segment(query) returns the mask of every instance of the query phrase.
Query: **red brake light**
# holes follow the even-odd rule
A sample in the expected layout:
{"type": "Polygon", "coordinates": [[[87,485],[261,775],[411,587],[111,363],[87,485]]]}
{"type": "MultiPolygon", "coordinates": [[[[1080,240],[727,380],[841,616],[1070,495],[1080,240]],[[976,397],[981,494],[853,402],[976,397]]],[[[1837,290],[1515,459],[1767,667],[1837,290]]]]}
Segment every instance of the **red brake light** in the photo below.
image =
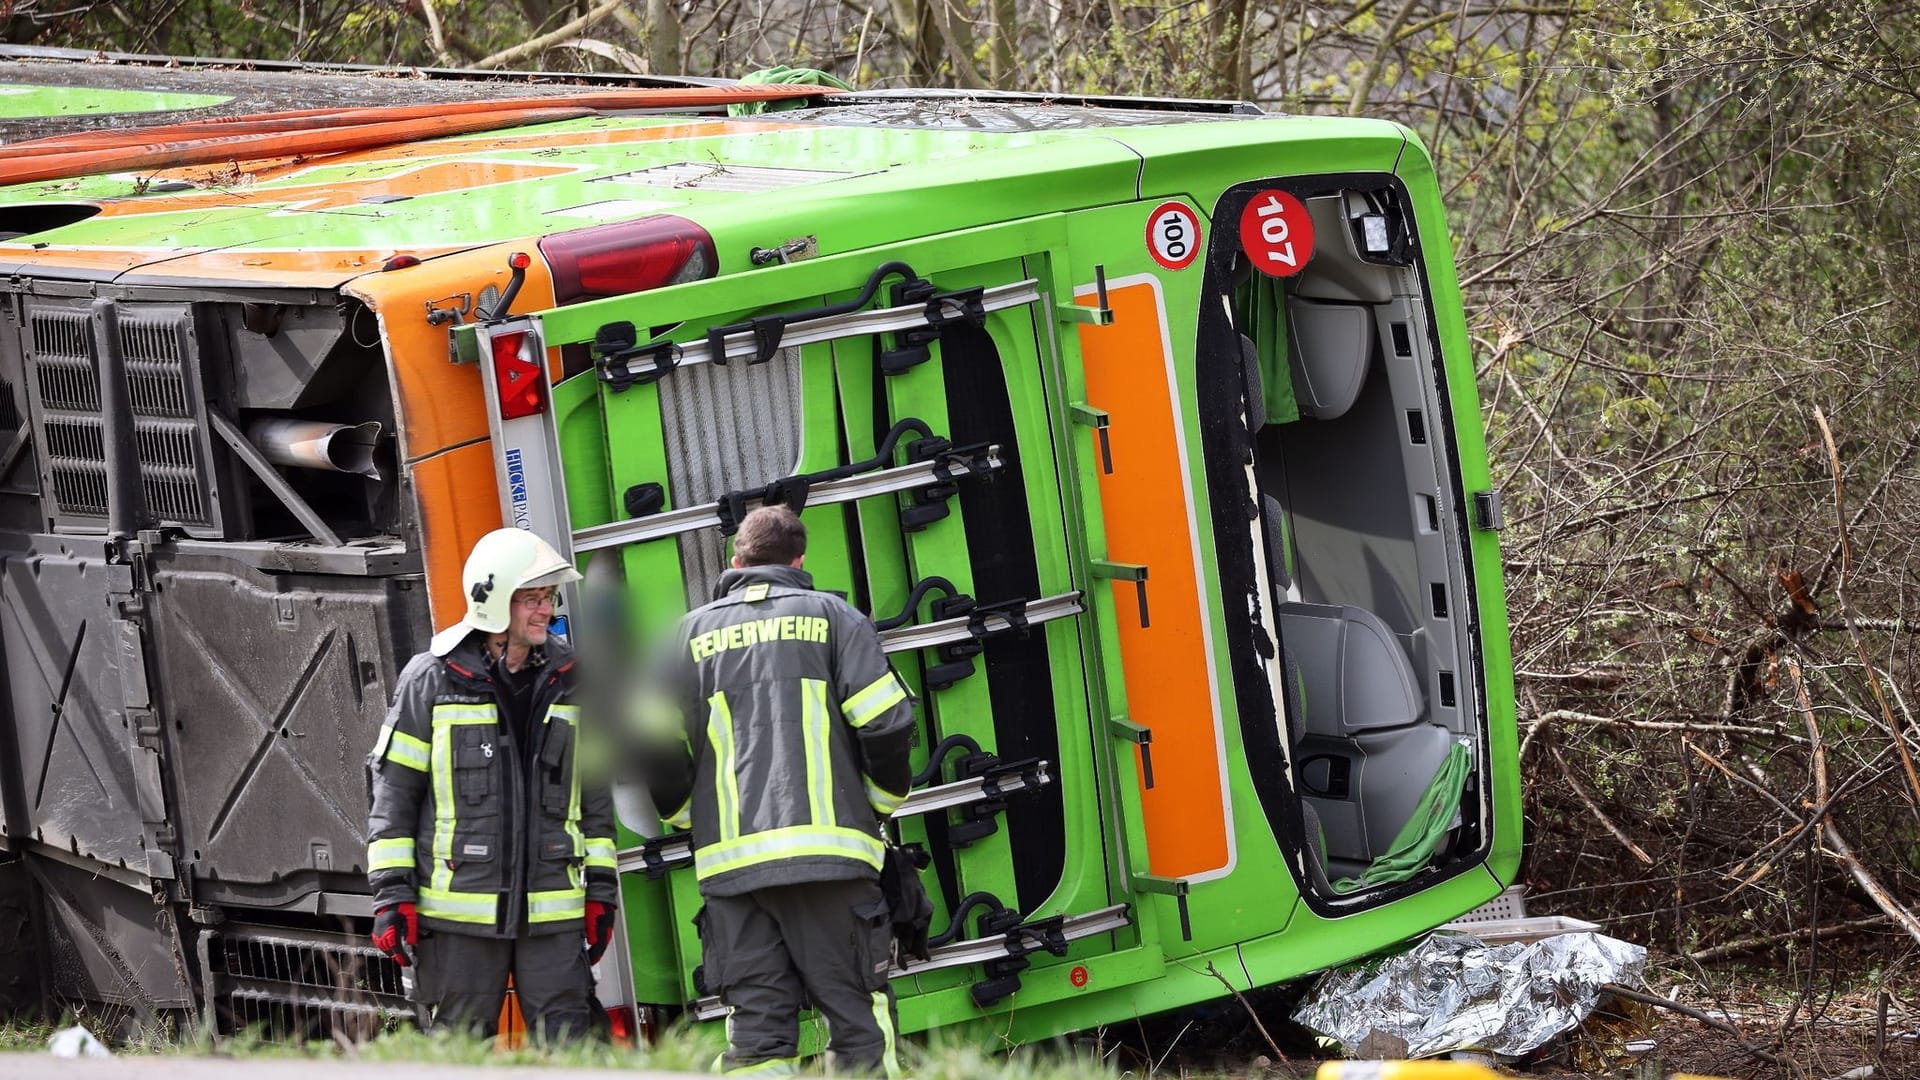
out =
{"type": "Polygon", "coordinates": [[[596,298],[620,295],[713,276],[717,269],[716,249],[708,232],[690,220],[672,215],[660,215],[566,231],[543,237],[537,242],[552,272],[556,303],[563,305],[596,298]]]}
{"type": "Polygon", "coordinates": [[[541,413],[546,407],[544,374],[541,359],[533,354],[531,334],[525,330],[495,334],[491,340],[492,357],[502,419],[512,419],[541,413]]]}
{"type": "Polygon", "coordinates": [[[615,1045],[628,1048],[635,1047],[638,1033],[634,1007],[630,1005],[612,1007],[607,1010],[609,1025],[609,1037],[615,1045]]]}

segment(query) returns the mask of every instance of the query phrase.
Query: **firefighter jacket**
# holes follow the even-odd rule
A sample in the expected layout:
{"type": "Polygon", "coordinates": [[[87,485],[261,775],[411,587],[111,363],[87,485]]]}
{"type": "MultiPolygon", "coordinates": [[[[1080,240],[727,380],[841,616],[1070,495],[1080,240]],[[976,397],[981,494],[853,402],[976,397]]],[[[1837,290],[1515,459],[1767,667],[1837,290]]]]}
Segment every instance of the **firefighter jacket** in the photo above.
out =
{"type": "Polygon", "coordinates": [[[588,898],[614,904],[618,890],[611,794],[607,786],[582,770],[594,764],[594,754],[581,752],[580,708],[571,701],[575,688],[574,656],[564,644],[552,640],[528,659],[535,668],[525,746],[517,746],[511,723],[504,718],[484,650],[485,635],[475,632],[442,659],[422,652],[401,673],[390,710],[370,756],[369,880],[376,891],[376,907],[414,901],[422,927],[479,936],[509,937],[580,930],[588,898]]]}
{"type": "Polygon", "coordinates": [[[705,896],[732,896],[773,885],[877,877],[885,851],[880,821],[900,805],[911,784],[912,700],[884,657],[878,632],[867,618],[837,596],[813,590],[811,576],[788,565],[727,570],[715,588],[718,599],[684,617],[661,676],[662,698],[642,721],[667,748],[647,771],[652,794],[670,823],[692,827],[696,877],[705,896]]]}

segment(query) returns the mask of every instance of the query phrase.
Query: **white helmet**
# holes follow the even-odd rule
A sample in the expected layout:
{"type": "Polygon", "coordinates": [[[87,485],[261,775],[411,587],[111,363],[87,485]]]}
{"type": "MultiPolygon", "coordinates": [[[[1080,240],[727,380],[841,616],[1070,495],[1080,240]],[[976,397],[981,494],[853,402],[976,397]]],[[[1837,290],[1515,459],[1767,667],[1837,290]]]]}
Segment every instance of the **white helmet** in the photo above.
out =
{"type": "Polygon", "coordinates": [[[446,657],[473,630],[491,633],[505,631],[510,623],[511,598],[516,589],[543,587],[581,580],[581,575],[552,546],[530,531],[508,527],[489,532],[476,543],[464,565],[461,580],[467,603],[463,619],[437,633],[430,642],[433,655],[446,657]]]}

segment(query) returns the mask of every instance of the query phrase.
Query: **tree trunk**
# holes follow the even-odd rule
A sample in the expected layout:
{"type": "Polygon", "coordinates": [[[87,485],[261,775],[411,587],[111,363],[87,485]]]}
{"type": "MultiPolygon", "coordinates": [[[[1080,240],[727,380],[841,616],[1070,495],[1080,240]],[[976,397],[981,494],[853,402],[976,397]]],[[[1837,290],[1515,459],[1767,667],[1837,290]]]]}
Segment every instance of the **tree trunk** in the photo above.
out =
{"type": "Polygon", "coordinates": [[[647,32],[645,37],[646,51],[650,72],[654,74],[667,75],[681,75],[682,29],[675,0],[647,0],[647,32]]]}

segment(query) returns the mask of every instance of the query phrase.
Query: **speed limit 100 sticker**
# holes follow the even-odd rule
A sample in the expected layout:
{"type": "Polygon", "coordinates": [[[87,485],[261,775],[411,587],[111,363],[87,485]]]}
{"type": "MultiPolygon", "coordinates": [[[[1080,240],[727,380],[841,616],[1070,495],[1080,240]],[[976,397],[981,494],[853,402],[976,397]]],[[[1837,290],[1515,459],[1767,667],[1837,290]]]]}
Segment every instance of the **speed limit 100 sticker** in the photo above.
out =
{"type": "Polygon", "coordinates": [[[1242,212],[1239,223],[1239,234],[1242,248],[1254,266],[1271,277],[1286,277],[1298,273],[1313,255],[1314,229],[1310,213],[1299,199],[1284,191],[1264,190],[1255,194],[1242,212]]]}
{"type": "Polygon", "coordinates": [[[1166,202],[1155,208],[1148,218],[1146,232],[1148,250],[1157,263],[1169,270],[1182,270],[1193,263],[1201,246],[1201,228],[1197,213],[1181,202],[1166,202]]]}

